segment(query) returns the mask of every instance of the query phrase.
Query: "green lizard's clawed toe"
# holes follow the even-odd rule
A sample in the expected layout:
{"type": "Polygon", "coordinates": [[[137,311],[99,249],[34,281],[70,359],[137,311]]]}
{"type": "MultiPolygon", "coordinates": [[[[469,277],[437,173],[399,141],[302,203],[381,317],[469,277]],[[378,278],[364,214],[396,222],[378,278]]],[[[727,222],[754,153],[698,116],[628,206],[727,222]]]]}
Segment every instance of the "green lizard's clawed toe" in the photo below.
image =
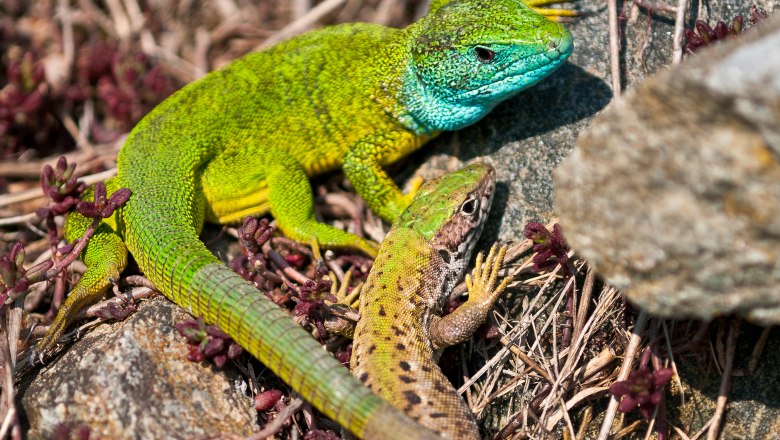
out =
{"type": "MultiPolygon", "coordinates": [[[[245,216],[271,212],[282,232],[299,241],[315,240],[325,248],[353,248],[375,256],[376,243],[315,221],[309,177],[340,168],[374,213],[388,221],[396,220],[413,198],[403,194],[382,168],[408,154],[442,131],[459,129],[477,122],[501,102],[543,79],[561,65],[572,51],[572,36],[563,26],[540,15],[518,0],[434,0],[429,14],[403,30],[356,22],[310,32],[244,57],[183,88],[154,109],[130,132],[118,158],[118,172],[109,189],[128,188],[133,194],[125,205],[103,224],[82,255],[89,268],[38,350],[49,350],[79,306],[99,298],[125,264],[127,250],[159,291],[192,313],[218,325],[324,413],[358,435],[374,438],[432,438],[403,414],[373,394],[354,378],[293,320],[208,251],[197,237],[205,221],[236,222],[245,216]]],[[[444,248],[433,257],[458,262],[474,243],[462,241],[454,249],[444,248]]],[[[80,237],[88,224],[80,215],[69,216],[67,238],[80,237]]],[[[431,185],[421,188],[406,216],[424,210],[431,185]]],[[[452,240],[465,239],[452,230],[452,240]]],[[[415,261],[408,261],[416,270],[423,270],[415,261]]]]}
{"type": "Polygon", "coordinates": [[[552,4],[569,3],[576,0],[523,0],[526,5],[536,12],[546,17],[556,21],[572,17],[576,17],[581,15],[578,11],[571,9],[563,9],[545,8],[542,6],[554,5],[552,4]]]}

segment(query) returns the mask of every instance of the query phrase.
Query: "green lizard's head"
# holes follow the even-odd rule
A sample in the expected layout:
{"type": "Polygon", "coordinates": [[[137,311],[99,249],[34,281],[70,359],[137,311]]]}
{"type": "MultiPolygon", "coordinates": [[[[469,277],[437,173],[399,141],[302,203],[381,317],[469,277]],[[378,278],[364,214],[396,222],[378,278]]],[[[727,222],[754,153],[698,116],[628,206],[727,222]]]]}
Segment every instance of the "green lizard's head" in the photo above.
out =
{"type": "Polygon", "coordinates": [[[483,227],[489,211],[495,186],[495,171],[489,164],[475,163],[460,170],[429,181],[422,186],[409,206],[396,221],[396,227],[403,227],[415,230],[428,240],[436,252],[435,258],[441,258],[445,281],[456,282],[464,270],[483,227]]]}
{"type": "Polygon", "coordinates": [[[413,120],[414,128],[421,131],[456,130],[478,121],[498,104],[547,76],[566,60],[573,48],[572,37],[568,30],[533,11],[520,0],[434,0],[431,12],[409,28],[412,60],[404,76],[401,99],[413,120]]]}

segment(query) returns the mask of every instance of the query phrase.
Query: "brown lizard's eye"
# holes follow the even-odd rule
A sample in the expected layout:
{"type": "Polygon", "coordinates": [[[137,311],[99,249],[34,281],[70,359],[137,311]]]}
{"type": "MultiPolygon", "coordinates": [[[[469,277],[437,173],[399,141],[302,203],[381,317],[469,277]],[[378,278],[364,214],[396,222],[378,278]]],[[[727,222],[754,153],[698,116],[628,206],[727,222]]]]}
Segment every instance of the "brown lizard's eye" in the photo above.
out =
{"type": "Polygon", "coordinates": [[[489,63],[493,61],[495,57],[495,52],[484,47],[478,46],[475,49],[475,53],[477,57],[481,62],[485,63],[489,63]]]}
{"type": "Polygon", "coordinates": [[[477,203],[476,199],[469,199],[461,205],[461,209],[460,207],[461,212],[467,215],[472,215],[476,212],[477,204],[477,203]]]}

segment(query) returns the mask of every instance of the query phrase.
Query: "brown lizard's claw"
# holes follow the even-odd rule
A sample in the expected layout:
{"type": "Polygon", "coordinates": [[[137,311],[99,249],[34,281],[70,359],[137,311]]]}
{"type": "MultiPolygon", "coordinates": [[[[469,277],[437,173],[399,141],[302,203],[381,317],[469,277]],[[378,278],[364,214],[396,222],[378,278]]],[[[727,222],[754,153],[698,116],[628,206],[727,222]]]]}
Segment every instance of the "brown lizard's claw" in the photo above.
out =
{"type": "Polygon", "coordinates": [[[465,281],[469,294],[469,299],[486,299],[491,303],[501,295],[508,284],[512,282],[513,276],[504,277],[500,284],[496,288],[495,285],[498,277],[498,273],[501,268],[508,247],[505,245],[500,247],[496,242],[491,248],[484,262],[483,261],[483,254],[480,252],[477,257],[474,270],[471,274],[467,274],[465,281]]]}

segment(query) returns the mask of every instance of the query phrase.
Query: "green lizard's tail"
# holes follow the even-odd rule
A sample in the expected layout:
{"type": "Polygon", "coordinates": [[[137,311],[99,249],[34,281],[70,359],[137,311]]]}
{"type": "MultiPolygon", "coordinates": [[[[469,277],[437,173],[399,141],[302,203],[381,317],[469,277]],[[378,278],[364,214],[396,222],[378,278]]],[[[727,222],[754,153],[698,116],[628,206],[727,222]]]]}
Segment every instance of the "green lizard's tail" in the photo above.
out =
{"type": "Polygon", "coordinates": [[[195,315],[219,326],[248,351],[273,371],[302,396],[325,414],[361,438],[380,439],[418,439],[438,438],[429,431],[425,431],[406,416],[375,395],[359,382],[308,333],[292,320],[290,316],[267,298],[251,284],[217,260],[198,239],[196,230],[185,214],[175,216],[139,194],[135,194],[123,211],[128,231],[126,243],[146,275],[166,296],[195,315]]]}

